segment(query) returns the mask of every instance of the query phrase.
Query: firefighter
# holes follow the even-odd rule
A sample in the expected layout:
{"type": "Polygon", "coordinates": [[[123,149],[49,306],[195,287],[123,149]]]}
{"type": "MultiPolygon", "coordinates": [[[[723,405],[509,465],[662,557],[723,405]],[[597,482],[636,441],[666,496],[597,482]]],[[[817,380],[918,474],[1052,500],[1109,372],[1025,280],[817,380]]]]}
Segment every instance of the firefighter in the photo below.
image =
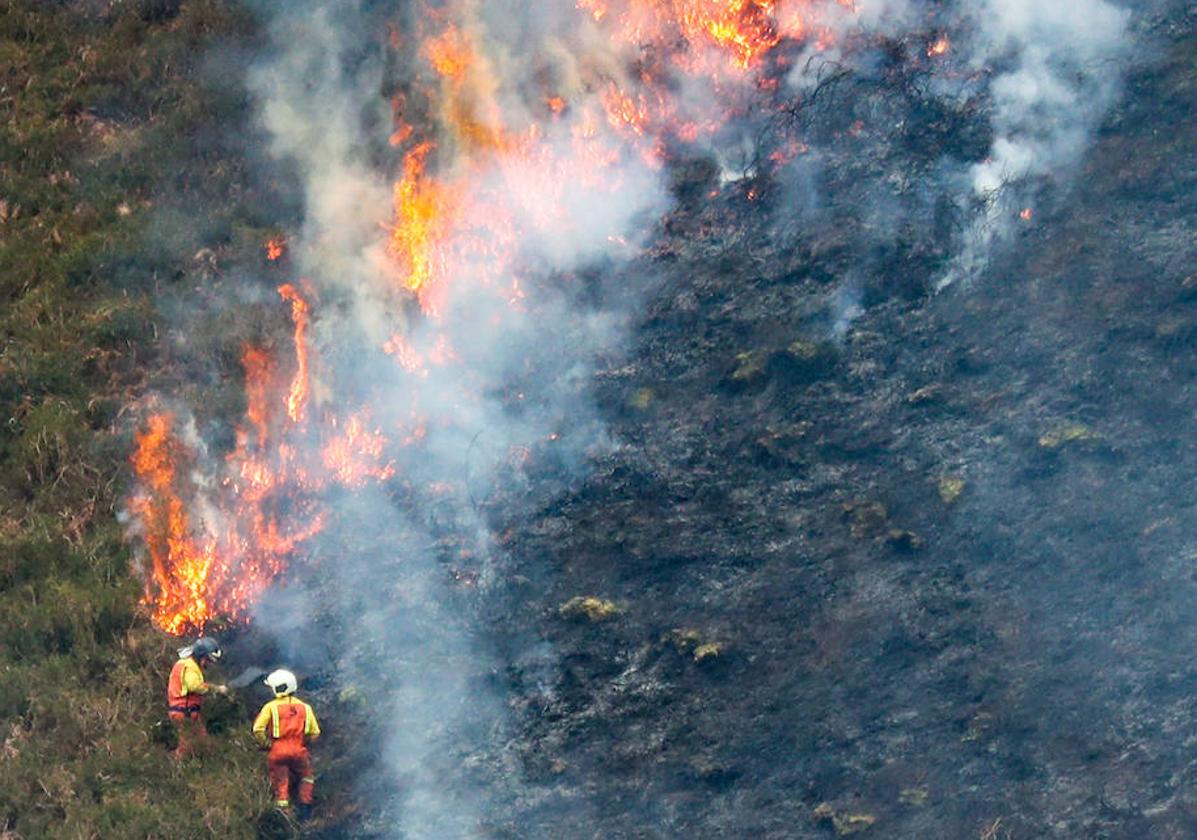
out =
{"type": "Polygon", "coordinates": [[[205,697],[212,692],[223,695],[229,691],[225,685],[206,683],[201,667],[219,659],[222,652],[218,643],[212,638],[200,637],[194,644],[178,649],[178,659],[171,671],[167,687],[168,714],[178,733],[178,744],[173,753],[174,757],[180,759],[190,754],[196,745],[208,736],[202,713],[202,707],[205,697]]]}
{"type": "Polygon", "coordinates": [[[274,694],[274,699],[265,704],[254,721],[253,734],[262,746],[269,749],[267,759],[268,775],[274,792],[276,808],[285,811],[291,807],[291,789],[297,788],[297,815],[301,821],[310,817],[313,800],[315,780],[307,744],[318,739],[320,728],[311,706],[293,696],[297,688],[297,677],[289,670],[275,670],[264,681],[274,694]]]}

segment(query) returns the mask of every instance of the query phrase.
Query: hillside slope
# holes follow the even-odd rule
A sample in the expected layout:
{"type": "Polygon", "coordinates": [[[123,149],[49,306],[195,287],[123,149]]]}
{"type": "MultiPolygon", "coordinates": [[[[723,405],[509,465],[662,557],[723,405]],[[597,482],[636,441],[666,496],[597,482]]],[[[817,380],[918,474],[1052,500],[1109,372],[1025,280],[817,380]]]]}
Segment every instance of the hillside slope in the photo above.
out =
{"type": "MultiPolygon", "coordinates": [[[[1194,288],[1197,268],[1197,77],[1188,58],[1197,47],[1197,16],[1181,9],[1159,19],[1149,34],[1159,53],[1134,74],[1069,196],[1034,219],[978,282],[941,293],[876,300],[836,342],[829,339],[839,230],[831,223],[793,238],[751,235],[713,258],[682,238],[665,242],[674,277],[642,324],[636,360],[606,376],[601,387],[623,450],[574,493],[525,526],[514,553],[549,564],[552,574],[528,607],[561,604],[577,594],[611,599],[621,611],[606,620],[565,620],[553,611],[523,613],[564,654],[547,700],[524,679],[523,755],[537,783],[522,793],[512,836],[816,838],[861,832],[889,837],[1190,837],[1197,828],[1188,740],[1194,727],[1192,486],[1197,456],[1188,432],[1197,413],[1194,288]]],[[[910,261],[874,281],[881,289],[907,287],[919,264],[910,261]]],[[[744,218],[744,205],[725,209],[721,218],[744,218]]],[[[503,622],[517,640],[519,621],[503,622]]]]}
{"type": "Polygon", "coordinates": [[[251,837],[255,817],[268,803],[258,758],[243,731],[244,708],[214,709],[214,727],[238,745],[179,768],[168,757],[163,694],[175,643],[151,628],[139,602],[142,587],[123,542],[118,512],[131,440],[122,413],[159,371],[174,364],[157,344],[161,292],[203,280],[204,246],[233,239],[236,226],[253,226],[256,197],[244,192],[244,155],[234,144],[245,105],[208,73],[209,48],[217,42],[229,49],[252,34],[251,20],[232,4],[214,2],[97,4],[28,2],[4,3],[0,16],[0,421],[0,722],[0,835],[15,838],[251,837]],[[185,218],[189,205],[218,206],[200,226],[185,218]]]}
{"type": "MultiPolygon", "coordinates": [[[[664,278],[636,323],[633,352],[593,379],[600,411],[617,445],[593,458],[580,485],[541,451],[528,459],[526,484],[473,503],[498,537],[498,579],[484,585],[449,523],[431,569],[404,564],[404,543],[369,528],[377,508],[344,502],[340,529],[373,564],[366,579],[340,575],[341,546],[318,545],[296,560],[289,583],[316,606],[301,634],[285,621],[224,629],[230,670],[293,658],[329,735],[317,755],[321,809],[308,837],[395,837],[415,772],[397,774],[373,702],[417,681],[460,680],[464,706],[482,696],[503,713],[447,728],[432,770],[461,783],[441,794],[477,837],[505,838],[1041,837],[1190,837],[1197,829],[1196,767],[1184,747],[1194,726],[1192,486],[1197,456],[1186,432],[1197,413],[1197,122],[1197,14],[1177,3],[1144,26],[1155,51],[1137,66],[1070,191],[1036,211],[978,282],[931,290],[946,251],[933,226],[913,233],[908,248],[879,256],[849,318],[841,295],[864,235],[852,179],[866,152],[830,182],[825,210],[793,224],[777,183],[734,183],[710,198],[707,168],[675,176],[677,205],[623,276],[664,278]],[[385,614],[350,633],[346,616],[359,603],[407,610],[431,580],[449,593],[396,636],[385,614]],[[443,627],[454,627],[479,656],[440,642],[443,627]]],[[[169,760],[161,696],[175,641],[151,627],[120,521],[135,414],[163,394],[194,407],[195,421],[223,445],[244,408],[239,351],[245,340],[285,341],[289,325],[277,301],[236,296],[292,278],[261,254],[262,241],[303,217],[286,173],[264,158],[242,84],[258,25],[239,4],[219,0],[21,3],[0,10],[0,339],[0,837],[274,837],[287,832],[270,818],[261,760],[244,731],[258,694],[212,705],[212,751],[180,767],[169,760]]],[[[939,118],[896,159],[928,142],[978,146],[960,125],[939,118]]],[[[398,481],[384,491],[396,506],[408,499],[398,481]]]]}

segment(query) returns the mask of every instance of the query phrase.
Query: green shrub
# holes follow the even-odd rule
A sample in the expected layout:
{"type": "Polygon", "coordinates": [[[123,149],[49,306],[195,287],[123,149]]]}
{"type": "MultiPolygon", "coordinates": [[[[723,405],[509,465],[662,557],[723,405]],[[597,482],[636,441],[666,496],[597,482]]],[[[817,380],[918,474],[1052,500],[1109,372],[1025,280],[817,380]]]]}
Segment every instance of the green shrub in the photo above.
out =
{"type": "Polygon", "coordinates": [[[46,533],[25,533],[12,537],[0,539],[0,593],[23,583],[49,577],[64,577],[78,574],[85,569],[85,562],[62,536],[46,533]]]}

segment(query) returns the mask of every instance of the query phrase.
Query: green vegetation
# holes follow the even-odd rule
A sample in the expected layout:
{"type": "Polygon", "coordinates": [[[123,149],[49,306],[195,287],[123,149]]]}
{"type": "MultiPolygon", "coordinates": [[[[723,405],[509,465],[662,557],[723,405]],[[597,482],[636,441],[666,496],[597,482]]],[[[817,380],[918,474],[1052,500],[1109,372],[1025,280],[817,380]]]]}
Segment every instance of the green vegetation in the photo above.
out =
{"type": "Polygon", "coordinates": [[[837,810],[831,803],[823,802],[814,809],[813,815],[818,822],[830,822],[837,836],[848,836],[863,832],[872,827],[876,822],[876,817],[870,814],[860,813],[850,813],[837,810]]]}
{"type": "Polygon", "coordinates": [[[834,346],[827,342],[796,340],[781,349],[759,348],[737,353],[727,383],[734,388],[761,384],[771,378],[776,377],[792,384],[806,384],[829,375],[835,367],[837,354],[834,346]]]}
{"type": "Polygon", "coordinates": [[[1061,425],[1041,435],[1038,441],[1039,445],[1046,449],[1058,449],[1068,444],[1101,441],[1100,435],[1082,424],[1069,422],[1061,425]]]}
{"type": "MultiPolygon", "coordinates": [[[[139,0],[107,3],[17,0],[0,5],[0,383],[0,834],[6,837],[248,837],[268,798],[259,757],[240,727],[216,736],[210,753],[178,766],[166,753],[171,729],[164,727],[164,683],[175,645],[148,625],[117,520],[129,446],[129,417],[121,411],[146,393],[147,384],[171,364],[158,340],[162,321],[154,302],[174,286],[191,289],[211,278],[197,252],[226,253],[255,239],[252,192],[244,188],[245,166],[230,143],[247,107],[237,88],[205,79],[207,50],[253,37],[252,19],[233,3],[214,0],[139,0]]],[[[227,705],[213,723],[238,722],[244,711],[227,705]]]]}
{"type": "Polygon", "coordinates": [[[682,654],[691,656],[694,662],[710,664],[726,653],[727,645],[723,642],[708,638],[703,632],[696,628],[687,627],[674,629],[669,635],[669,639],[677,651],[682,654]]]}
{"type": "Polygon", "coordinates": [[[594,596],[575,596],[558,607],[558,614],[563,618],[577,620],[587,620],[591,622],[602,622],[617,616],[621,613],[620,607],[613,602],[609,600],[594,596]]]}
{"type": "Polygon", "coordinates": [[[628,406],[638,411],[646,411],[652,404],[655,398],[655,394],[652,388],[645,387],[637,389],[631,396],[628,401],[628,406]]]}
{"type": "Polygon", "coordinates": [[[938,484],[938,492],[941,499],[945,505],[952,505],[956,503],[964,492],[967,486],[966,480],[960,476],[952,475],[945,475],[940,478],[938,484]]]}
{"type": "Polygon", "coordinates": [[[734,360],[734,367],[730,378],[735,383],[749,383],[761,379],[765,374],[770,355],[770,351],[763,349],[755,349],[738,353],[734,360]]]}

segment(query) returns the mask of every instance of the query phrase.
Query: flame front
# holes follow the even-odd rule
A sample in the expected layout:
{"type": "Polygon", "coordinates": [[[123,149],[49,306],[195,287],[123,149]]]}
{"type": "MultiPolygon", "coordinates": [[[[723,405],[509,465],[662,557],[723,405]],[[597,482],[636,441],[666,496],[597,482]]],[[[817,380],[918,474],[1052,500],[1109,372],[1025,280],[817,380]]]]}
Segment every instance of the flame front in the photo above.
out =
{"type": "Polygon", "coordinates": [[[589,11],[597,23],[614,19],[615,37],[628,43],[645,44],[667,44],[681,39],[696,53],[710,47],[721,53],[730,67],[739,70],[749,70],[783,40],[800,38],[804,32],[803,3],[775,0],[627,0],[614,14],[609,0],[578,0],[578,7],[589,11]]]}
{"type": "MultiPolygon", "coordinates": [[[[810,10],[851,7],[845,0],[576,0],[574,24],[532,46],[543,56],[535,74],[514,73],[510,52],[495,48],[477,3],[450,0],[424,12],[411,40],[390,29],[391,46],[414,42],[412,77],[393,99],[388,141],[396,154],[391,219],[386,236],[389,294],[415,301],[417,315],[401,303],[394,333],[381,347],[414,391],[447,369],[467,382],[471,375],[449,336],[455,314],[463,308],[486,311],[488,330],[533,308],[526,254],[551,252],[557,242],[593,241],[606,250],[634,248],[623,228],[602,229],[602,207],[656,177],[674,147],[713,137],[751,100],[772,95],[798,46],[824,47],[831,39],[810,10]],[[706,95],[679,96],[679,89],[705,89],[706,95]]],[[[378,422],[364,398],[346,399],[313,382],[325,365],[312,337],[319,302],[307,280],[277,286],[291,320],[291,341],[286,353],[251,344],[242,348],[246,408],[231,451],[216,461],[183,433],[184,425],[168,411],[146,417],[131,459],[138,487],[128,503],[147,558],[146,598],[156,624],[172,634],[202,628],[216,620],[245,621],[262,592],[332,520],[325,493],[335,487],[356,490],[395,479],[400,471],[398,450],[424,442],[430,423],[415,412],[404,421],[378,422]],[[205,471],[217,478],[192,480],[205,471]]],[[[265,242],[266,259],[284,269],[288,239],[279,235],[265,242]]],[[[779,166],[803,150],[796,143],[768,157],[779,166]]]]}
{"type": "MultiPolygon", "coordinates": [[[[661,168],[670,141],[690,142],[716,133],[740,106],[739,99],[776,88],[787,61],[780,47],[807,39],[809,8],[826,0],[577,0],[577,28],[589,31],[567,46],[574,58],[536,76],[541,89],[530,103],[526,98],[527,81],[503,76],[511,57],[489,47],[487,28],[474,3],[451,3],[424,16],[416,55],[422,66],[411,89],[391,102],[396,123],[389,142],[401,150],[401,172],[394,185],[394,216],[389,245],[397,270],[397,285],[413,294],[426,315],[441,318],[459,288],[519,300],[519,244],[535,237],[569,237],[575,233],[578,196],[599,203],[628,186],[621,180],[625,162],[636,159],[651,169],[661,168]],[[724,106],[686,102],[674,92],[685,77],[701,79],[724,106]],[[411,99],[426,102],[431,121],[408,121],[411,99]],[[460,282],[468,276],[480,278],[475,284],[460,282]]],[[[562,44],[544,44],[545,55],[560,54],[562,44]]],[[[833,0],[831,8],[851,7],[845,0],[833,0]]],[[[821,31],[819,46],[826,47],[830,36],[821,31]]]]}
{"type": "Polygon", "coordinates": [[[139,487],[127,504],[147,554],[146,597],[154,623],[172,635],[203,628],[215,621],[244,621],[264,589],[282,572],[295,551],[325,528],[329,516],[320,494],[333,485],[354,488],[391,479],[397,469],[386,456],[389,440],[380,429],[370,426],[367,410],[353,411],[343,421],[334,412],[321,412],[316,430],[307,427],[310,392],[307,333],[310,305],[295,286],[283,285],[278,294],[290,304],[296,368],[288,378],[268,350],[250,344],[242,349],[246,404],[244,421],[236,428],[235,446],[224,460],[224,477],[215,489],[186,478],[200,468],[204,453],[187,443],[172,412],[152,413],[137,433],[131,462],[139,487]]]}

